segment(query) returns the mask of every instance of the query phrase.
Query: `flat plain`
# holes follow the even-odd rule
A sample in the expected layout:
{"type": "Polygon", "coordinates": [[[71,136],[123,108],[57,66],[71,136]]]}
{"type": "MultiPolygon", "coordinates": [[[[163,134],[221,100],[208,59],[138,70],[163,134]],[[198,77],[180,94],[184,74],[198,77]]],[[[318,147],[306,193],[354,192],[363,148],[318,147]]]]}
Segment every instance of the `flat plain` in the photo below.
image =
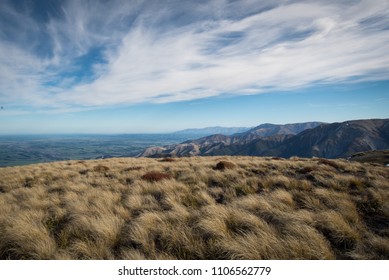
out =
{"type": "Polygon", "coordinates": [[[95,160],[76,160],[0,168],[0,259],[351,259],[389,259],[389,168],[382,165],[339,160],[292,158],[288,159],[265,157],[233,157],[223,156],[156,159],[144,158],[114,158],[95,160]]]}
{"type": "Polygon", "coordinates": [[[188,134],[183,135],[177,134],[144,134],[94,135],[90,134],[80,135],[65,134],[63,135],[26,135],[0,136],[0,167],[4,166],[14,166],[38,163],[51,162],[69,160],[78,160],[117,157],[130,157],[135,156],[140,153],[146,148],[153,145],[166,145],[181,142],[189,139],[194,135],[188,134]]]}

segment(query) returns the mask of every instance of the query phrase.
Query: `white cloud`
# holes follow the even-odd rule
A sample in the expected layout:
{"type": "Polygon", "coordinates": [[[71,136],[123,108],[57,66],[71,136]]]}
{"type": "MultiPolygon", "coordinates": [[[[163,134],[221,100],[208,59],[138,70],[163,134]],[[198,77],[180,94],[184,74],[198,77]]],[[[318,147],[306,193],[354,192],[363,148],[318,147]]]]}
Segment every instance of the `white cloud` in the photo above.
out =
{"type": "Polygon", "coordinates": [[[386,52],[389,45],[389,1],[383,0],[365,1],[269,1],[259,6],[257,1],[211,1],[206,5],[195,4],[191,1],[180,1],[169,5],[158,2],[126,1],[98,2],[93,6],[83,6],[84,1],[72,1],[63,6],[60,18],[53,18],[44,25],[52,48],[52,55],[45,58],[34,54],[33,50],[22,45],[19,40],[10,47],[10,42],[0,41],[0,101],[25,105],[45,106],[55,108],[99,106],[107,106],[145,102],[170,102],[195,99],[226,94],[253,94],[280,89],[285,90],[308,86],[317,83],[332,83],[348,81],[382,80],[389,78],[389,57],[386,52]],[[51,82],[63,77],[64,72],[79,72],[75,61],[95,47],[104,47],[104,59],[92,67],[94,74],[93,79],[79,79],[70,76],[57,83],[51,82]]]}

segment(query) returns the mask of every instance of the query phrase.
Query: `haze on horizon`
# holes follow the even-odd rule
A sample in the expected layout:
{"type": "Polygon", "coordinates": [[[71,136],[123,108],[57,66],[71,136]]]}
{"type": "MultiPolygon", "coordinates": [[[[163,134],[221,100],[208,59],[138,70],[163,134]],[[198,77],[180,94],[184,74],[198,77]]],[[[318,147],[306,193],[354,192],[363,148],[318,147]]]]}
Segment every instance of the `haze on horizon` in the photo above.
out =
{"type": "Polygon", "coordinates": [[[389,0],[317,0],[309,1],[287,0],[257,1],[253,0],[155,1],[75,1],[22,1],[0,0],[0,128],[0,134],[73,133],[116,133],[169,132],[187,128],[218,126],[255,126],[261,123],[287,123],[313,121],[329,122],[371,118],[388,118],[389,98],[389,0]]]}

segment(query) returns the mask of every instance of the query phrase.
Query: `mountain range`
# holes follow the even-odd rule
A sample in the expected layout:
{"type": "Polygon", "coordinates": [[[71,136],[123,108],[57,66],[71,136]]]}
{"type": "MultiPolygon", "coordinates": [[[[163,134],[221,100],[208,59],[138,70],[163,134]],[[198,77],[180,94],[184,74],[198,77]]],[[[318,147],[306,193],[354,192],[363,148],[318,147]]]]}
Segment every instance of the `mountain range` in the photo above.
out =
{"type": "Polygon", "coordinates": [[[214,126],[216,127],[195,128],[186,129],[174,132],[172,133],[174,134],[187,135],[197,135],[206,136],[216,134],[232,135],[237,133],[241,133],[249,130],[252,127],[228,127],[214,126]]]}
{"type": "Polygon", "coordinates": [[[280,125],[274,124],[263,124],[241,133],[237,133],[230,135],[216,134],[172,145],[148,148],[138,155],[140,157],[171,157],[194,156],[234,155],[257,156],[266,156],[289,157],[293,156],[306,157],[346,158],[358,152],[376,150],[389,149],[389,119],[369,119],[367,120],[355,120],[338,123],[331,123],[311,122],[280,125]]]}

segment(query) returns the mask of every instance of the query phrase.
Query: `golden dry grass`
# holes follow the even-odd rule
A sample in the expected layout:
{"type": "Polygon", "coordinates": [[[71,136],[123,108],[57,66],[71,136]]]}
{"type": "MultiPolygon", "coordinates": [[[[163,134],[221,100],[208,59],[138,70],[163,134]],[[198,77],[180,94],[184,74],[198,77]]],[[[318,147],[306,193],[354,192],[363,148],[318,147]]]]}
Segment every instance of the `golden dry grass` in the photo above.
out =
{"type": "Polygon", "coordinates": [[[193,157],[170,160],[125,158],[84,161],[69,161],[0,169],[0,259],[389,259],[389,167],[337,160],[307,159],[294,158],[290,159],[250,157],[193,157]]]}

